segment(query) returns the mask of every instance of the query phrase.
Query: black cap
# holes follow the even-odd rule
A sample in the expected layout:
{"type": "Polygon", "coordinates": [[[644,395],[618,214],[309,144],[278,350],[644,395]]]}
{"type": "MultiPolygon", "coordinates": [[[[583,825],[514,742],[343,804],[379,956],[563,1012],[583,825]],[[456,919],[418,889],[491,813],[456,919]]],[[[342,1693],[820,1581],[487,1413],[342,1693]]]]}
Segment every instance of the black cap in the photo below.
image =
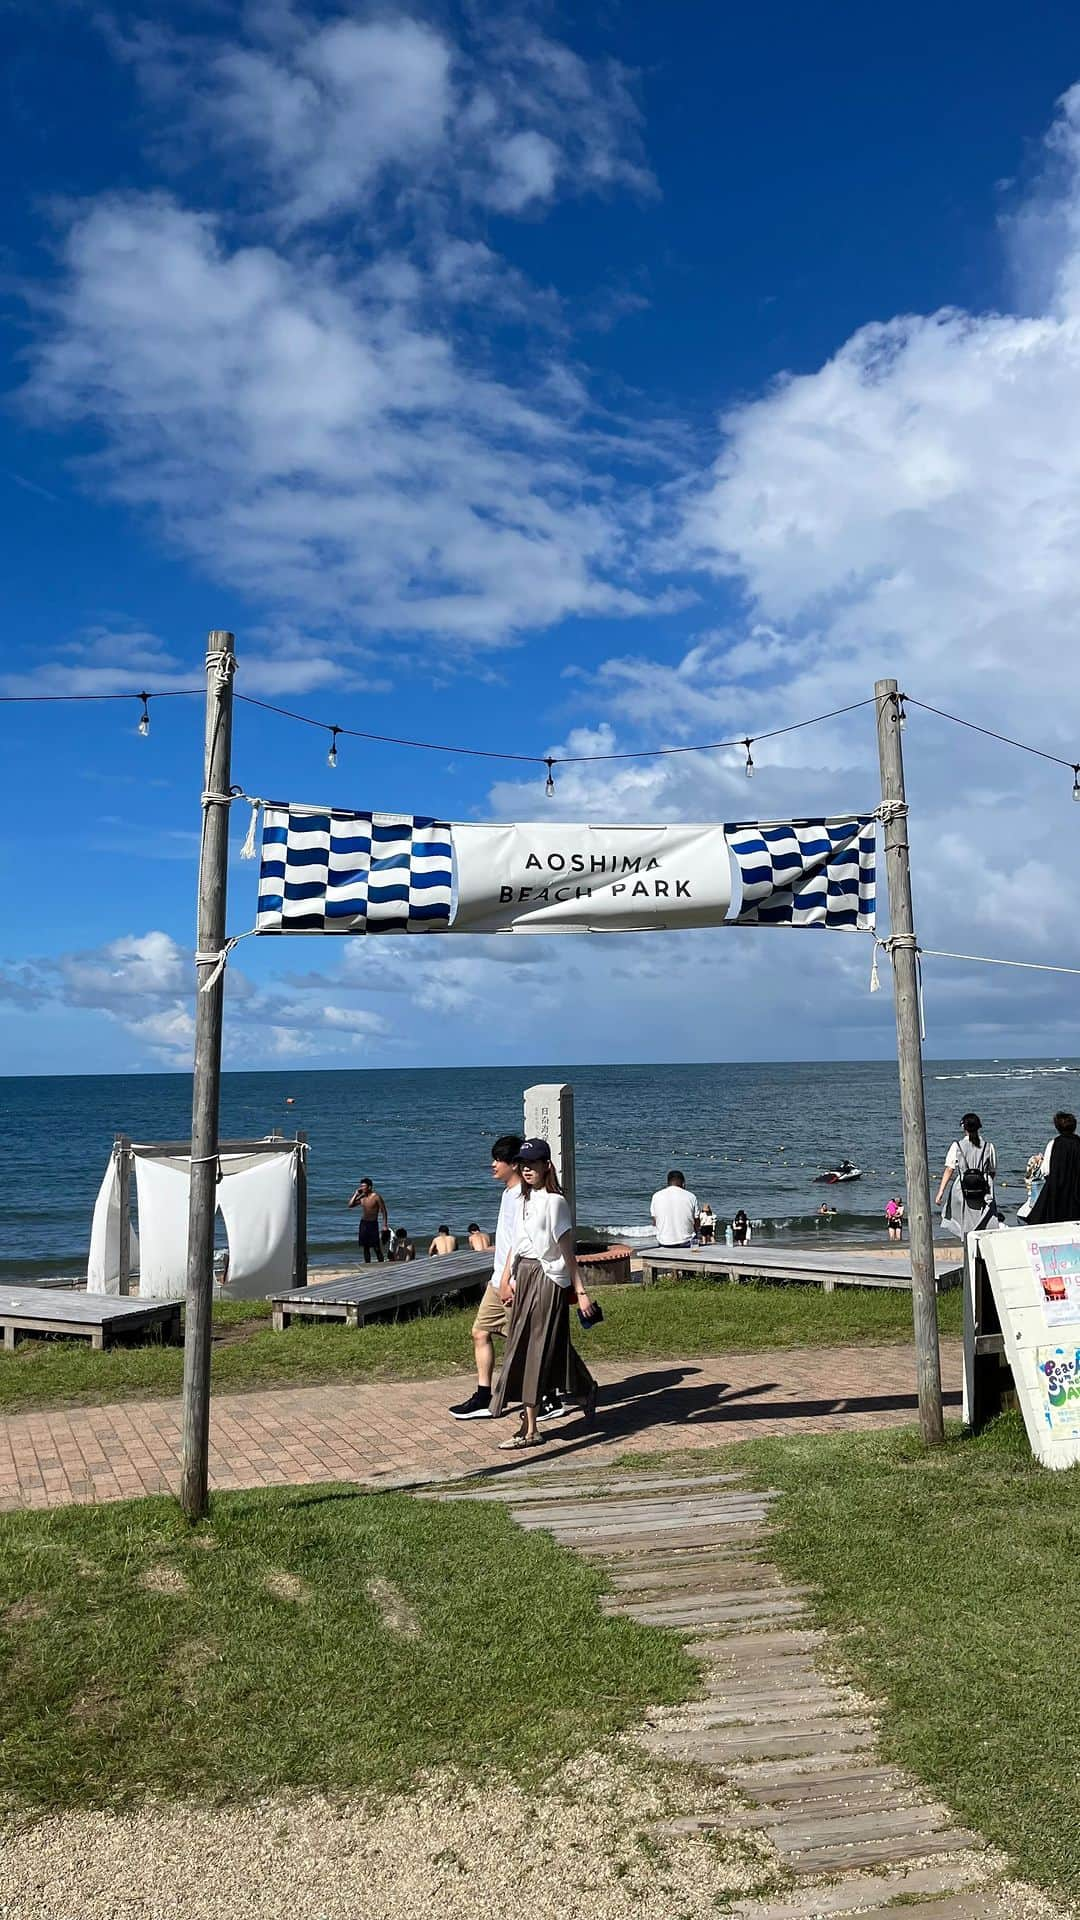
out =
{"type": "Polygon", "coordinates": [[[528,1138],[522,1142],[518,1155],[519,1161],[529,1164],[552,1160],[552,1153],[548,1142],[540,1138],[528,1138]]]}

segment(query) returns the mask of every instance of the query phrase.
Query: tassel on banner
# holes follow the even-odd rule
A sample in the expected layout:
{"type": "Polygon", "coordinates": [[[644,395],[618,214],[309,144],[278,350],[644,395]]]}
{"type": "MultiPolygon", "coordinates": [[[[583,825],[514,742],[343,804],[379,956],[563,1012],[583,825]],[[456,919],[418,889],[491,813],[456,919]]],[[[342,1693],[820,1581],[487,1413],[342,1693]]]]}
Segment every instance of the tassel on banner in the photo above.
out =
{"type": "Polygon", "coordinates": [[[255,843],[256,829],[259,813],[263,805],[261,800],[245,796],[251,809],[250,819],[248,829],[240,851],[240,859],[245,860],[255,859],[256,850],[255,843]]]}
{"type": "Polygon", "coordinates": [[[872,995],[880,990],[880,981],[877,960],[877,954],[879,947],[885,944],[875,939],[873,943],[869,991],[872,995]]]}

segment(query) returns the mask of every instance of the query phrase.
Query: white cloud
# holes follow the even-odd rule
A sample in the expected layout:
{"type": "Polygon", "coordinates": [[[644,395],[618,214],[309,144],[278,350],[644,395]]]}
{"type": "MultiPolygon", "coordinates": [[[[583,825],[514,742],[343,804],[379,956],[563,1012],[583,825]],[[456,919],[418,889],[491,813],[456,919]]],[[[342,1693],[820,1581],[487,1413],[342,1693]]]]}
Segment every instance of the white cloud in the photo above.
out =
{"type": "Polygon", "coordinates": [[[35,300],[39,348],[24,399],[33,418],[92,429],[99,451],[83,468],[87,483],[152,516],[210,575],[306,630],[313,661],[272,658],[258,667],[266,691],[320,685],[381,631],[491,647],[574,614],[635,614],[651,604],[633,561],[638,506],[630,472],[651,473],[671,449],[592,400],[584,372],[551,339],[567,333],[555,294],[531,286],[477,229],[477,205],[538,216],[560,195],[647,187],[637,112],[627,75],[616,63],[587,63],[525,22],[477,25],[455,41],[444,28],[404,12],[314,20],[286,5],[251,12],[243,38],[185,38],[148,25],[110,39],[153,95],[174,178],[187,157],[205,170],[206,144],[227,143],[218,210],[165,193],[116,192],[66,209],[58,282],[35,300]],[[327,219],[338,223],[323,241],[308,229],[327,219]],[[519,331],[512,348],[499,332],[511,319],[519,331]]]}
{"type": "Polygon", "coordinates": [[[143,935],[122,935],[95,952],[65,955],[56,963],[69,1005],[100,1007],[118,1013],[134,1003],[174,999],[190,986],[190,959],[165,932],[153,931],[143,935]]]}
{"type": "Polygon", "coordinates": [[[65,241],[65,275],[26,399],[32,410],[57,421],[93,421],[105,448],[92,471],[118,498],[161,515],[171,536],[219,578],[340,633],[352,623],[499,646],[520,629],[550,625],[571,613],[639,613],[649,602],[634,586],[626,508],[610,491],[603,459],[576,402],[553,384],[547,355],[532,387],[479,369],[415,308],[393,303],[328,260],[295,260],[264,246],[231,247],[214,219],[153,195],[102,200],[79,214],[65,241]]]}
{"type": "Polygon", "coordinates": [[[451,48],[442,35],[420,21],[403,17],[363,22],[340,18],[315,31],[298,26],[289,44],[271,49],[228,47],[205,70],[205,125],[262,167],[279,197],[280,213],[287,226],[321,219],[362,202],[387,167],[403,168],[431,158],[442,145],[451,108],[451,48]]]}
{"type": "Polygon", "coordinates": [[[615,61],[587,62],[519,17],[510,22],[476,21],[452,39],[449,30],[400,9],[363,20],[340,14],[320,22],[288,6],[250,16],[246,42],[223,45],[146,26],[112,40],[158,102],[182,111],[199,144],[209,141],[235,163],[247,194],[272,207],[274,221],[286,231],[361,209],[388,224],[403,202],[423,197],[429,221],[437,206],[474,201],[505,214],[533,213],[561,194],[604,192],[619,184],[643,193],[655,190],[641,148],[640,117],[628,72],[615,61]]]}

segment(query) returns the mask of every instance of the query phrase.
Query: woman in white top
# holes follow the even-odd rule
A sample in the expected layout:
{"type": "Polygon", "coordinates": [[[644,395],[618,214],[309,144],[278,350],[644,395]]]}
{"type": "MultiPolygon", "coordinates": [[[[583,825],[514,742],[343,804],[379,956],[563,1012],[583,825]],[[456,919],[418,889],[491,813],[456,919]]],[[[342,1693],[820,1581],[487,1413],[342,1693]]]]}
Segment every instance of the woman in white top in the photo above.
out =
{"type": "Polygon", "coordinates": [[[996,1227],[999,1222],[994,1186],[996,1170],[996,1152],[992,1143],[982,1138],[980,1117],[974,1113],[967,1113],[961,1119],[962,1134],[949,1148],[935,1203],[940,1204],[945,1197],[942,1215],[942,1228],[963,1241],[969,1232],[996,1227]]]}
{"type": "Polygon", "coordinates": [[[565,1398],[583,1400],[586,1423],[591,1424],[595,1412],[596,1384],[570,1343],[569,1316],[574,1301],[588,1315],[592,1305],[582,1284],[575,1255],[573,1224],[567,1200],[562,1196],[547,1141],[535,1139],[523,1141],[519,1157],[524,1194],[519,1224],[503,1276],[502,1293],[514,1287],[503,1367],[491,1401],[491,1416],[501,1415],[508,1400],[521,1399],[523,1410],[518,1432],[500,1446],[506,1451],[539,1445],[545,1437],[537,1428],[537,1407],[544,1396],[559,1390],[565,1398]]]}

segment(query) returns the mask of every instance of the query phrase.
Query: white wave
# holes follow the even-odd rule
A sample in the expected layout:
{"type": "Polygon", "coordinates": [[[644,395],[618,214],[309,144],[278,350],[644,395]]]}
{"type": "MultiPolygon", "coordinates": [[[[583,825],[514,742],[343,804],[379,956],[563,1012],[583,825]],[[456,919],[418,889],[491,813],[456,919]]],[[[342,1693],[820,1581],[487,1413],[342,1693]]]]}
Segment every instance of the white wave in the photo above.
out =
{"type": "Polygon", "coordinates": [[[613,1239],[650,1239],[655,1237],[655,1228],[651,1226],[614,1226],[602,1225],[596,1229],[599,1233],[608,1235],[613,1239]]]}
{"type": "Polygon", "coordinates": [[[940,1082],[961,1081],[987,1079],[989,1080],[1045,1077],[1080,1072],[1080,1067],[1069,1065],[1056,1065],[1055,1066],[1013,1067],[998,1072],[978,1071],[970,1071],[950,1075],[940,1074],[933,1077],[940,1082]]]}

